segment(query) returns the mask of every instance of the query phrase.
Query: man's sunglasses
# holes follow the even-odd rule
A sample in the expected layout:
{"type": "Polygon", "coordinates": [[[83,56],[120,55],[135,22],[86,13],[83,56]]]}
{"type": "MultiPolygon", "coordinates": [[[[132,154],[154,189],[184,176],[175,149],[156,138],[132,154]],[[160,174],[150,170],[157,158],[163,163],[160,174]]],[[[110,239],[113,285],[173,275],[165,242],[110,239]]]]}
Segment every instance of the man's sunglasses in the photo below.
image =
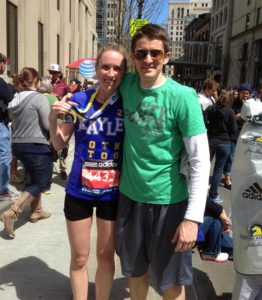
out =
{"type": "Polygon", "coordinates": [[[156,49],[149,50],[147,49],[139,49],[134,52],[134,57],[138,60],[144,60],[147,56],[149,53],[153,61],[159,61],[163,60],[164,56],[164,52],[162,50],[156,49]]]}

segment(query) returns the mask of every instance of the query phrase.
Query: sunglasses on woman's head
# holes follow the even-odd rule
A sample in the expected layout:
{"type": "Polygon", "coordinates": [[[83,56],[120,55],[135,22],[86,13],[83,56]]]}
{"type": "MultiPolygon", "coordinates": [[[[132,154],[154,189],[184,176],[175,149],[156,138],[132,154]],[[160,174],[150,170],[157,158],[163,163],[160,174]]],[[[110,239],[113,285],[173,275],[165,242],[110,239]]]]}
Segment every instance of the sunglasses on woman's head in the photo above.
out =
{"type": "Polygon", "coordinates": [[[156,49],[149,50],[147,49],[139,49],[134,52],[134,57],[138,60],[144,60],[147,56],[149,53],[153,61],[159,61],[159,62],[163,60],[164,56],[164,52],[162,50],[156,49]]]}

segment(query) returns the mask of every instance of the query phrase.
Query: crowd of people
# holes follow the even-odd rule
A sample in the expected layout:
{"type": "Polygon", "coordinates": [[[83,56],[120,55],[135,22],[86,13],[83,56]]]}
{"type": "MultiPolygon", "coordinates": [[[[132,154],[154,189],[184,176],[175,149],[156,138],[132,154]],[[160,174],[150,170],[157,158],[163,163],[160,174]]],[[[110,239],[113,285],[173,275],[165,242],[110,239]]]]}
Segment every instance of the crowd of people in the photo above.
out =
{"type": "MultiPolygon", "coordinates": [[[[60,178],[67,179],[65,193],[64,210],[71,253],[70,276],[72,291],[74,300],[86,299],[88,292],[88,262],[90,246],[90,234],[94,210],[96,214],[97,236],[96,250],[97,256],[97,266],[95,284],[97,299],[109,299],[113,281],[115,268],[114,253],[119,256],[123,275],[128,277],[131,299],[146,299],[150,283],[165,299],[185,299],[185,285],[192,285],[192,248],[197,247],[202,259],[215,262],[223,262],[234,258],[231,230],[231,221],[222,205],[223,199],[218,190],[224,173],[224,187],[230,189],[235,184],[231,171],[236,146],[244,121],[240,111],[244,102],[255,95],[249,84],[243,83],[236,89],[220,89],[214,80],[208,79],[203,82],[203,90],[198,95],[194,89],[180,84],[165,76],[162,71],[170,56],[168,35],[159,25],[148,24],[137,30],[131,41],[131,58],[137,73],[127,73],[127,54],[122,46],[115,44],[104,45],[99,51],[96,61],[97,84],[93,86],[85,80],[83,87],[78,79],[73,79],[70,86],[65,83],[60,65],[54,63],[49,66],[48,75],[40,80],[39,73],[33,68],[26,67],[13,79],[14,93],[0,78],[0,200],[10,199],[15,202],[0,216],[11,239],[15,237],[14,222],[27,204],[31,205],[30,222],[49,218],[52,214],[43,210],[41,200],[41,193],[50,193],[55,152],[59,163],[60,178]],[[9,187],[11,155],[22,163],[25,171],[25,188],[21,194],[12,192],[9,187]],[[69,141],[74,133],[75,139],[74,157],[70,175],[67,174],[66,159],[69,141]],[[214,165],[209,187],[210,164],[213,159],[214,165]],[[149,267],[153,279],[151,283],[148,275],[149,267]],[[7,124],[11,121],[11,134],[7,124]]],[[[252,282],[245,277],[245,285],[239,278],[233,294],[234,299],[258,299],[262,292],[258,287],[252,298],[246,298],[248,288],[253,291],[252,282]]],[[[0,73],[4,74],[7,58],[0,53],[0,73]]],[[[262,286],[261,263],[260,270],[256,279],[262,286]]]]}

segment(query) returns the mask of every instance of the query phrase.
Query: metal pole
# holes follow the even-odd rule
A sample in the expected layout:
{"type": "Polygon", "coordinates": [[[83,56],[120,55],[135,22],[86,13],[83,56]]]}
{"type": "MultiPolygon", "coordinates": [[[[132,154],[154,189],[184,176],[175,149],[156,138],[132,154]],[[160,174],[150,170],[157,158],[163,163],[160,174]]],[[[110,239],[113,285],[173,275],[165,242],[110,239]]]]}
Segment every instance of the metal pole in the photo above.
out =
{"type": "Polygon", "coordinates": [[[142,17],[142,12],[143,4],[144,0],[137,0],[138,4],[138,19],[141,19],[142,17]]]}

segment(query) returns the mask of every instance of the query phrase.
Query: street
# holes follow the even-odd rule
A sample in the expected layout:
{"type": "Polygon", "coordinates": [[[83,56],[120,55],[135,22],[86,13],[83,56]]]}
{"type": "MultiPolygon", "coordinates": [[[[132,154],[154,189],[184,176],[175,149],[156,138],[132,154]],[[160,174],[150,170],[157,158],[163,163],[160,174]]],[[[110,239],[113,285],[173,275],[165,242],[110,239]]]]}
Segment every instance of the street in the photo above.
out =
{"type": "MultiPolygon", "coordinates": [[[[46,300],[71,300],[72,295],[71,292],[69,276],[70,250],[68,243],[64,216],[63,212],[64,190],[65,182],[59,176],[57,163],[56,162],[53,177],[53,183],[51,191],[51,195],[43,195],[43,206],[45,210],[52,212],[52,217],[46,220],[40,221],[34,224],[27,221],[29,213],[29,208],[25,209],[15,224],[16,236],[14,240],[7,238],[2,221],[0,224],[0,300],[35,300],[39,299],[46,300]]],[[[194,287],[189,287],[186,289],[187,295],[187,300],[192,300],[196,299],[203,300],[227,300],[231,299],[231,295],[234,275],[232,262],[218,263],[202,261],[199,256],[197,250],[194,250],[193,260],[194,274],[194,287]]],[[[122,277],[119,261],[116,257],[116,271],[111,300],[119,300],[130,299],[126,278],[122,277]]],[[[89,299],[95,299],[94,292],[94,282],[96,265],[95,248],[96,231],[93,225],[92,233],[91,250],[89,262],[89,274],[90,278],[89,299]]],[[[225,197],[224,206],[228,211],[229,203],[230,191],[220,187],[221,195],[225,197]]],[[[151,287],[148,298],[149,300],[157,300],[162,299],[151,287]]],[[[10,201],[0,202],[0,213],[12,204],[10,201]]],[[[72,160],[73,154],[73,143],[71,143],[69,152],[68,161],[69,170],[72,160]]],[[[11,186],[12,190],[16,189],[11,186]]]]}

